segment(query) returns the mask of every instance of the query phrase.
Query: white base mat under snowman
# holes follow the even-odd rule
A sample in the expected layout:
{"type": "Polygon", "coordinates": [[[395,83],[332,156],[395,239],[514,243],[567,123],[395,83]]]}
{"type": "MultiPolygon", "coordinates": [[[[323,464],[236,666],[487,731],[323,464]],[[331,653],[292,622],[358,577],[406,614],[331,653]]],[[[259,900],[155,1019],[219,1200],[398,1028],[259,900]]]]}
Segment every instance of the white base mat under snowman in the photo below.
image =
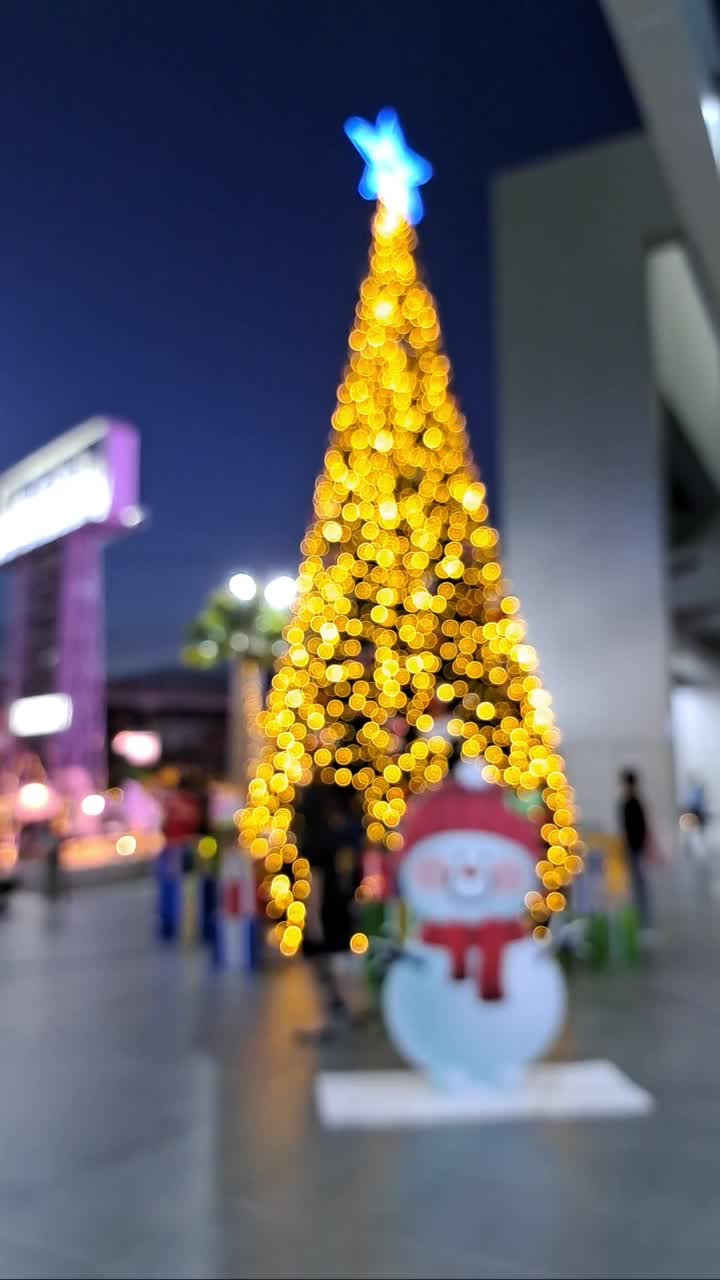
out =
{"type": "Polygon", "coordinates": [[[388,1128],[471,1122],[484,1123],[532,1119],[556,1121],[646,1115],[654,1109],[654,1098],[609,1061],[596,1060],[570,1063],[546,1063],[532,1066],[516,1085],[501,1090],[482,1085],[448,1093],[435,1088],[420,1073],[401,1070],[362,1072],[322,1072],[316,1077],[315,1090],[319,1117],[327,1128],[388,1128]]]}

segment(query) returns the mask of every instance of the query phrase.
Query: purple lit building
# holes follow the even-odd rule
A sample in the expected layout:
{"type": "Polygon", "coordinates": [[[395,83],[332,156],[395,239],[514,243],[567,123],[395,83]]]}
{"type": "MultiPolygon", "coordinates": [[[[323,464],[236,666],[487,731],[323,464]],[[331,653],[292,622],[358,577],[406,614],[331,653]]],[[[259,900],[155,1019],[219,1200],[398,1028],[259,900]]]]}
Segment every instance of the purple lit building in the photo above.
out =
{"type": "Polygon", "coordinates": [[[103,550],[111,538],[138,525],[143,517],[138,504],[139,478],[139,436],[129,424],[98,417],[69,430],[0,476],[0,563],[11,573],[6,704],[8,729],[17,748],[36,751],[50,773],[70,767],[81,767],[99,787],[105,777],[105,684],[103,550]]]}

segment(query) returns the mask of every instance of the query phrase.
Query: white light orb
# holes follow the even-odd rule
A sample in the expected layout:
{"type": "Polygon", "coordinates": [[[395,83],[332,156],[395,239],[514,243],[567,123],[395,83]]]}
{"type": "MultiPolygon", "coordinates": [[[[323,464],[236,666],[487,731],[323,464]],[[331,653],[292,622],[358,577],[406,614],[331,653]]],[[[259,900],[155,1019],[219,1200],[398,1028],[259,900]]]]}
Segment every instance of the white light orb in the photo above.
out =
{"type": "Polygon", "coordinates": [[[270,580],[264,590],[264,597],[267,604],[272,608],[278,610],[285,610],[290,608],[294,602],[297,594],[297,585],[296,580],[286,575],[282,575],[270,580]]]}
{"type": "Polygon", "coordinates": [[[116,734],[112,741],[112,747],[114,752],[122,757],[130,764],[139,768],[152,766],[159,760],[162,753],[162,745],[160,737],[157,733],[149,731],[136,731],[126,730],[116,734]]]}
{"type": "Polygon", "coordinates": [[[51,799],[51,792],[49,787],[43,783],[37,782],[31,782],[20,787],[18,795],[18,807],[24,812],[36,814],[49,808],[51,799]]]}
{"type": "Polygon", "coordinates": [[[105,797],[99,794],[89,794],[82,799],[80,807],[83,814],[90,817],[98,816],[102,814],[106,805],[105,797]]]}
{"type": "Polygon", "coordinates": [[[123,508],[120,514],[120,520],[122,525],[126,528],[130,529],[139,526],[143,521],[144,515],[142,509],[138,506],[133,504],[123,508]]]}
{"type": "Polygon", "coordinates": [[[117,854],[124,857],[132,855],[136,850],[137,846],[137,842],[134,836],[127,834],[120,837],[117,841],[115,846],[117,854]]]}
{"type": "Polygon", "coordinates": [[[257,585],[253,577],[246,573],[236,573],[229,580],[228,587],[231,593],[235,598],[244,603],[252,601],[255,597],[257,593],[257,585]]]}

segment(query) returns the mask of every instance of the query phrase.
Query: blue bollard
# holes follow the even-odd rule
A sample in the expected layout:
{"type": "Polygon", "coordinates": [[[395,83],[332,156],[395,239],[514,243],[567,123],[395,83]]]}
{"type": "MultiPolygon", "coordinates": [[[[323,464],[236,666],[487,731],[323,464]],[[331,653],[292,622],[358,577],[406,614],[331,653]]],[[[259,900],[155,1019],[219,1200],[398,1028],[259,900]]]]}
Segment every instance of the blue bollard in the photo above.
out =
{"type": "Polygon", "coordinates": [[[175,941],[179,937],[181,920],[182,872],[180,851],[173,847],[168,847],[161,852],[156,860],[157,909],[156,916],[156,925],[158,937],[164,941],[175,941]]]}
{"type": "Polygon", "coordinates": [[[218,884],[216,875],[200,875],[198,887],[199,903],[200,936],[203,942],[212,947],[216,946],[217,924],[218,884]]]}
{"type": "Polygon", "coordinates": [[[261,964],[261,948],[262,934],[259,920],[256,915],[248,921],[248,925],[246,937],[248,968],[251,972],[259,969],[261,964]]]}

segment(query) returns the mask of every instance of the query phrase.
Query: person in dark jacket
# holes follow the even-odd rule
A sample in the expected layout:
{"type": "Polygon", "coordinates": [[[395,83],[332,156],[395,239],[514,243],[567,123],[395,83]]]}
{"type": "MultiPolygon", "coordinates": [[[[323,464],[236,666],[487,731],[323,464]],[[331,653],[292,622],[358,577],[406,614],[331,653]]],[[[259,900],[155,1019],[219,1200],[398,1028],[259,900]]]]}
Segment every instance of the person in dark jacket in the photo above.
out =
{"type": "Polygon", "coordinates": [[[637,774],[633,770],[627,769],[621,773],[620,831],[624,841],[625,851],[631,882],[633,898],[641,928],[648,929],[651,923],[651,917],[649,895],[645,865],[647,857],[648,843],[648,825],[644,806],[639,794],[637,774]]]}
{"type": "Polygon", "coordinates": [[[313,963],[316,978],[321,989],[325,1011],[325,1022],[315,1032],[300,1032],[303,1039],[313,1040],[331,1037],[341,1024],[349,1022],[351,1016],[337,978],[337,956],[347,955],[353,928],[354,895],[360,880],[360,866],[363,831],[354,791],[316,782],[306,788],[297,807],[296,824],[299,852],[311,863],[313,892],[308,904],[308,918],[304,944],[305,954],[313,963]]]}

